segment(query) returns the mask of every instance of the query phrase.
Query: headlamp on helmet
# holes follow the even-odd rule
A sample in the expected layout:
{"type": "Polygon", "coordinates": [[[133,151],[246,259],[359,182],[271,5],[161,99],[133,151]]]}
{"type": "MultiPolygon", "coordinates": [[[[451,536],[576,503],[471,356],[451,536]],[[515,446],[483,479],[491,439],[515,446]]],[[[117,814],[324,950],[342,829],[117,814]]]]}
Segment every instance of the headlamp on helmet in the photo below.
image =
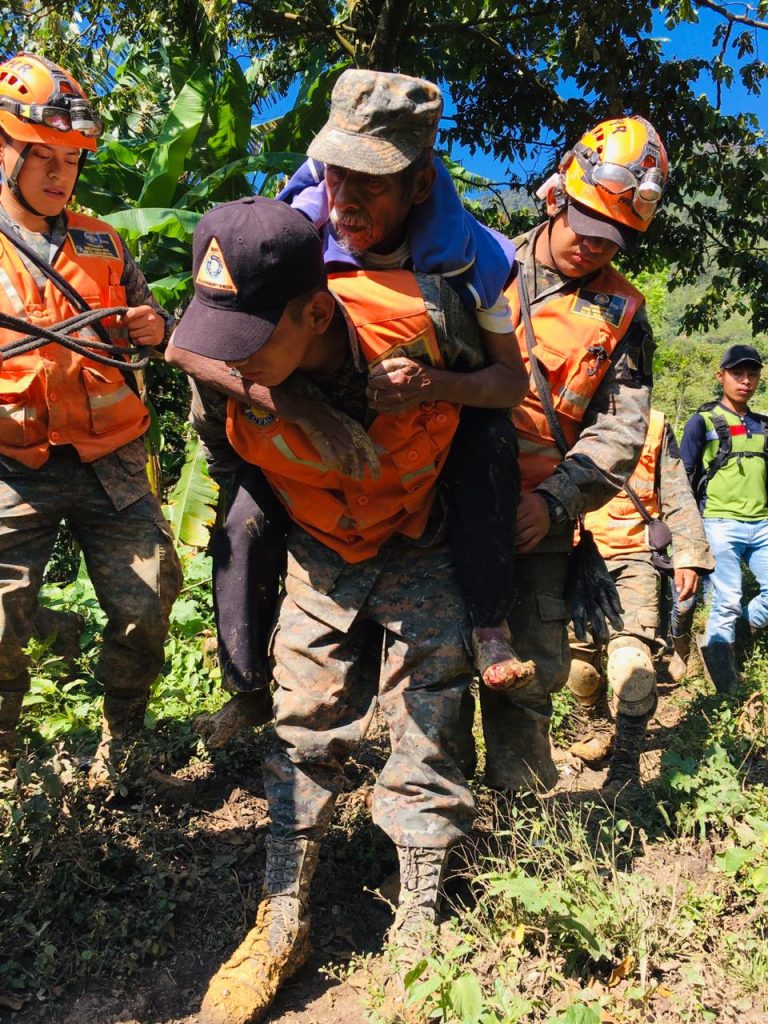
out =
{"type": "Polygon", "coordinates": [[[562,192],[564,196],[599,215],[636,231],[645,232],[652,219],[665,190],[668,173],[668,162],[664,147],[654,127],[642,117],[635,116],[603,122],[584,134],[579,142],[563,156],[557,172],[544,183],[536,194],[543,199],[552,187],[562,192]]]}

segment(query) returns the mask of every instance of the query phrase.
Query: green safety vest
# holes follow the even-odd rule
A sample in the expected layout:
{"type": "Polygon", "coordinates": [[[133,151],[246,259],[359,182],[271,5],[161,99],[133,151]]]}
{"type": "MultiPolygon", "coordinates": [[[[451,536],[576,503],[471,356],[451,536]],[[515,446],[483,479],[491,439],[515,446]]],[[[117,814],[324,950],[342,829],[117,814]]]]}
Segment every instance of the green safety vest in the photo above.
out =
{"type": "Polygon", "coordinates": [[[704,513],[704,518],[730,518],[747,521],[768,518],[768,419],[750,413],[763,423],[763,433],[749,433],[742,418],[716,402],[703,405],[698,411],[706,425],[707,438],[702,457],[704,473],[699,485],[700,491],[706,493],[707,501],[704,513]]]}

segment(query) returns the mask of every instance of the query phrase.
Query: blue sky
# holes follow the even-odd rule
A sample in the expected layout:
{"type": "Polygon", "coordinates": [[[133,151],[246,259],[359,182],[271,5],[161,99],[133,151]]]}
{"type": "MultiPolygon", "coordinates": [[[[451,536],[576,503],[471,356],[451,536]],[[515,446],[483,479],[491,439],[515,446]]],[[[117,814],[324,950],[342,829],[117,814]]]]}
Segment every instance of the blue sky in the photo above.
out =
{"type": "MultiPolygon", "coordinates": [[[[700,9],[698,24],[684,24],[671,31],[667,30],[662,17],[657,15],[654,22],[653,35],[662,40],[664,57],[684,59],[703,56],[710,60],[713,55],[712,40],[715,27],[724,21],[713,12],[705,9],[700,9]]],[[[721,95],[721,110],[727,114],[734,114],[748,111],[757,115],[761,127],[768,135],[768,88],[762,96],[753,96],[747,92],[736,73],[732,88],[723,87],[721,95]]],[[[512,176],[513,168],[489,155],[482,154],[478,151],[472,156],[460,147],[455,146],[451,155],[474,172],[485,176],[495,181],[506,181],[512,176]]],[[[697,83],[699,92],[714,100],[715,88],[710,76],[705,73],[697,83]]],[[[760,32],[758,36],[758,57],[768,61],[768,32],[760,32]]],[[[530,166],[518,167],[517,172],[530,170],[530,166]]],[[[734,63],[735,53],[728,56],[728,63],[734,63]]],[[[452,113],[452,108],[448,104],[446,113],[452,113]]]]}

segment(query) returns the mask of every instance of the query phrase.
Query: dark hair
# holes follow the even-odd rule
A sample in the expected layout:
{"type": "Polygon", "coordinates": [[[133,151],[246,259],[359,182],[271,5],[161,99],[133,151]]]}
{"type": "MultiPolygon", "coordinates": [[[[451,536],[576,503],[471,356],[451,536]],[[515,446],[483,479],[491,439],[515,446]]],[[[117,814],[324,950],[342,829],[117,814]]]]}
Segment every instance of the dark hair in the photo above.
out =
{"type": "Polygon", "coordinates": [[[314,287],[291,300],[287,303],[285,308],[291,320],[295,323],[300,322],[303,309],[313,296],[319,292],[323,292],[328,291],[327,282],[314,287]]]}

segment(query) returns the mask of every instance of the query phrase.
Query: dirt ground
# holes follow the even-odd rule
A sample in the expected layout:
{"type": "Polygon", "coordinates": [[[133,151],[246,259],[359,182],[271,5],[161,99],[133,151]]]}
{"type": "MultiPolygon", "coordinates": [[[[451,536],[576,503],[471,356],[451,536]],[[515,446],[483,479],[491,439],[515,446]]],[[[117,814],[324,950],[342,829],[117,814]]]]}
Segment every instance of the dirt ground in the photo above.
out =
{"type": "MultiPolygon", "coordinates": [[[[189,821],[189,830],[219,856],[232,856],[240,865],[251,861],[254,869],[238,873],[242,905],[223,908],[223,917],[214,920],[214,936],[200,942],[201,931],[211,927],[207,910],[192,907],[176,925],[174,955],[139,971],[126,983],[115,985],[97,980],[55,1002],[32,1002],[16,1013],[0,1010],[0,1020],[20,1024],[197,1024],[196,1012],[210,976],[235,947],[252,920],[260,886],[267,811],[257,764],[234,780],[193,766],[176,773],[187,785],[181,795],[191,797],[195,806],[189,821]]],[[[340,974],[353,953],[374,953],[380,948],[392,913],[378,889],[393,897],[392,880],[397,858],[384,837],[371,826],[367,811],[373,774],[385,751],[379,735],[359,764],[351,765],[349,793],[344,794],[318,870],[312,901],[314,953],[308,964],[277,998],[268,1020],[274,1024],[357,1024],[364,1021],[365,979],[329,977],[322,969],[332,963],[340,974]]],[[[649,730],[642,766],[644,780],[658,775],[662,753],[681,714],[679,703],[671,699],[672,687],[661,685],[659,709],[649,730]]],[[[561,781],[549,800],[578,802],[598,793],[606,772],[585,769],[567,755],[560,758],[561,781]]],[[[713,852],[700,849],[686,861],[676,860],[675,871],[707,872],[713,852]]],[[[650,849],[638,870],[663,877],[672,867],[650,849]]]]}

